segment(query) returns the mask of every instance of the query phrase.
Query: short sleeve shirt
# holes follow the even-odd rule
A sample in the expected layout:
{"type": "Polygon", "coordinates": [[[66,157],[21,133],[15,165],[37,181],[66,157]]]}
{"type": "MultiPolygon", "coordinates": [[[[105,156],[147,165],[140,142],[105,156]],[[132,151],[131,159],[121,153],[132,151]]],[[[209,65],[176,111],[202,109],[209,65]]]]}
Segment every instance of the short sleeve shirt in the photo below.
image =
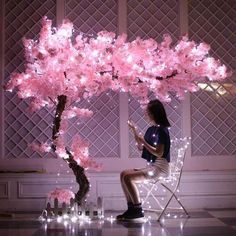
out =
{"type": "MultiPolygon", "coordinates": [[[[158,144],[162,144],[164,145],[164,149],[163,158],[165,158],[169,163],[170,161],[170,139],[169,132],[167,127],[159,126],[155,125],[157,126],[152,126],[148,128],[144,136],[144,138],[148,144],[149,144],[154,147],[158,145],[158,144]]],[[[155,162],[157,156],[156,156],[152,154],[144,147],[143,146],[142,158],[146,159],[149,162],[155,162]]]]}

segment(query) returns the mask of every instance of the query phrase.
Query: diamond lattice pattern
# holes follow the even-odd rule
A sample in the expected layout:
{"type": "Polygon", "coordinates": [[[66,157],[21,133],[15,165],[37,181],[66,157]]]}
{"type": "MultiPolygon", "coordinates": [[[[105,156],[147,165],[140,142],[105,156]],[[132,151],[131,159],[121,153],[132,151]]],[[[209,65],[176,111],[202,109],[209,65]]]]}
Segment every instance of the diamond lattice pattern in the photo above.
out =
{"type": "Polygon", "coordinates": [[[178,15],[178,1],[174,0],[127,0],[128,8],[128,36],[130,40],[134,40],[138,36],[142,38],[152,38],[161,42],[163,34],[169,33],[172,37],[173,41],[176,42],[179,36],[178,15]]]}
{"type": "Polygon", "coordinates": [[[114,158],[119,157],[119,94],[111,91],[106,93],[102,93],[98,98],[93,98],[89,101],[82,101],[79,106],[83,108],[87,108],[93,111],[94,115],[90,118],[85,120],[79,120],[73,119],[70,123],[67,137],[69,142],[71,141],[73,136],[77,134],[81,135],[85,139],[90,143],[90,147],[89,152],[92,157],[103,157],[114,158]]]}
{"type": "MultiPolygon", "coordinates": [[[[163,34],[168,33],[172,36],[173,42],[177,41],[179,36],[178,15],[178,5],[177,1],[171,0],[166,1],[154,0],[156,1],[148,0],[149,1],[144,0],[140,1],[136,0],[128,0],[128,32],[129,40],[134,40],[138,35],[142,38],[153,38],[158,41],[161,41],[163,34]]],[[[165,104],[166,110],[170,121],[172,126],[170,130],[170,134],[172,138],[177,137],[181,137],[181,112],[182,106],[180,102],[173,95],[171,104],[165,104]]],[[[129,116],[137,125],[142,133],[144,133],[149,125],[145,119],[144,111],[136,100],[130,97],[129,102],[129,116]]],[[[130,144],[130,157],[137,157],[141,155],[137,150],[134,139],[132,134],[130,132],[129,136],[130,144]]]]}
{"type": "MultiPolygon", "coordinates": [[[[71,140],[72,135],[78,133],[90,142],[90,153],[92,157],[119,157],[119,95],[112,92],[103,93],[99,98],[92,99],[89,103],[85,101],[81,102],[81,107],[86,107],[92,110],[94,114],[92,118],[81,123],[77,124],[78,122],[71,121],[68,140],[71,140]]],[[[66,3],[66,17],[73,22],[76,31],[91,35],[94,35],[98,32],[104,30],[115,32],[117,31],[117,1],[113,0],[108,0],[104,1],[100,0],[94,0],[90,1],[82,0],[83,1],[68,0],[66,3]]]]}
{"type": "Polygon", "coordinates": [[[211,54],[215,57],[218,58],[230,68],[235,73],[232,77],[226,81],[219,83],[202,83],[200,91],[191,95],[191,104],[192,144],[192,155],[195,156],[218,155],[236,155],[236,139],[235,135],[236,131],[236,83],[235,79],[236,61],[236,23],[235,19],[236,13],[236,2],[229,0],[222,0],[210,1],[205,0],[201,1],[189,1],[189,29],[190,37],[197,41],[204,41],[210,44],[212,48],[211,54]]]}
{"type": "MultiPolygon", "coordinates": [[[[11,73],[15,71],[22,72],[24,69],[24,56],[22,40],[23,37],[30,38],[36,38],[41,26],[40,25],[41,18],[45,15],[52,19],[55,26],[56,6],[56,0],[35,0],[31,1],[25,0],[17,1],[13,0],[5,1],[5,71],[5,82],[7,82],[11,73]]],[[[49,126],[52,122],[52,112],[43,109],[37,113],[31,114],[27,111],[27,104],[19,99],[15,93],[5,93],[4,103],[5,102],[4,110],[5,116],[5,136],[4,141],[5,153],[5,157],[9,158],[16,157],[40,157],[40,155],[27,148],[28,143],[37,142],[45,142],[51,135],[51,129],[49,126]]]]}
{"type": "Polygon", "coordinates": [[[75,30],[88,34],[95,34],[103,30],[114,32],[117,33],[117,1],[113,0],[89,0],[91,1],[83,0],[78,1],[76,0],[66,0],[66,17],[72,21],[75,27],[75,30]]]}

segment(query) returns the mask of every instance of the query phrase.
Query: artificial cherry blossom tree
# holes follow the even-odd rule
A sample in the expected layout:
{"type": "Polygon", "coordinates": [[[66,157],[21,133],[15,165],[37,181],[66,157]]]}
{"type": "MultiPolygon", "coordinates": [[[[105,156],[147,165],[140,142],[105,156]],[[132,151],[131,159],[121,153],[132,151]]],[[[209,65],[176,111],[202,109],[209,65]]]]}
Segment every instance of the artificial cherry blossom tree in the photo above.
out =
{"type": "Polygon", "coordinates": [[[18,96],[29,101],[31,110],[36,111],[42,108],[55,106],[55,114],[52,132],[52,141],[39,146],[33,145],[35,149],[48,152],[52,150],[61,158],[65,160],[73,171],[80,187],[75,197],[76,201],[80,204],[89,189],[89,182],[84,172],[86,168],[100,168],[89,156],[88,145],[78,134],[73,140],[71,147],[68,147],[63,138],[68,126],[67,121],[74,117],[82,118],[92,116],[92,111],[79,107],[79,102],[83,99],[89,99],[93,96],[98,96],[103,92],[109,90],[126,92],[137,99],[143,107],[148,103],[149,92],[162,101],[170,101],[169,93],[174,92],[178,98],[183,98],[186,91],[194,92],[198,89],[197,82],[204,79],[215,80],[223,80],[230,74],[226,72],[226,67],[217,60],[209,56],[210,46],[205,43],[198,44],[190,40],[185,36],[180,39],[176,45],[172,45],[172,41],[170,35],[164,35],[162,43],[158,43],[153,39],[142,40],[138,38],[131,42],[127,42],[125,34],[116,37],[114,33],[103,31],[98,33],[96,37],[88,37],[84,34],[74,35],[72,23],[66,20],[57,29],[52,27],[52,21],[44,17],[42,21],[42,26],[38,40],[24,39],[25,55],[27,63],[24,73],[13,73],[6,87],[10,92],[16,87],[18,96]]]}

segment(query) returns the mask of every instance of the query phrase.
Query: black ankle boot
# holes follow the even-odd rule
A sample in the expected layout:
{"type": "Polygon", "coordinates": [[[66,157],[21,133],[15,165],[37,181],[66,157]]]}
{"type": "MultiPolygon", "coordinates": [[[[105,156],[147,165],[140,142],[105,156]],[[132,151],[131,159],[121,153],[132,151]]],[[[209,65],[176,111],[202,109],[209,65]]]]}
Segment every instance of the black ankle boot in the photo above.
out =
{"type": "Polygon", "coordinates": [[[117,220],[123,220],[127,215],[131,214],[132,211],[134,207],[134,204],[131,202],[127,202],[127,206],[128,208],[124,213],[117,216],[116,217],[117,220]]]}
{"type": "Polygon", "coordinates": [[[123,219],[124,220],[135,220],[142,219],[144,217],[144,213],[142,208],[141,203],[137,204],[133,204],[132,210],[130,211],[126,214],[125,215],[123,219]]]}

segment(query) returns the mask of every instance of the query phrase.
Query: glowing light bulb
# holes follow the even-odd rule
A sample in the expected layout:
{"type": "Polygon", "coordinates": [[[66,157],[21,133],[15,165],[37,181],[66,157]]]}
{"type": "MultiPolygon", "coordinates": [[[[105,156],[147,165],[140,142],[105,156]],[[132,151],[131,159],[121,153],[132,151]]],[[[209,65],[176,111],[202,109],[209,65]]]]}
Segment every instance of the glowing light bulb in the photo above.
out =
{"type": "Polygon", "coordinates": [[[154,176],[154,171],[148,171],[148,175],[150,176],[154,176]]]}
{"type": "Polygon", "coordinates": [[[73,223],[77,221],[77,217],[75,216],[74,215],[71,219],[71,220],[73,223]]]}
{"type": "Polygon", "coordinates": [[[66,227],[68,225],[68,221],[64,221],[64,226],[66,227]]]}
{"type": "Polygon", "coordinates": [[[127,58],[127,62],[130,63],[134,60],[133,59],[131,55],[130,54],[127,58]]]}
{"type": "Polygon", "coordinates": [[[87,82],[87,78],[85,76],[81,76],[80,82],[82,83],[80,84],[85,84],[87,82]]]}
{"type": "Polygon", "coordinates": [[[98,50],[94,50],[92,53],[93,56],[96,57],[98,56],[99,52],[98,50]]]}

